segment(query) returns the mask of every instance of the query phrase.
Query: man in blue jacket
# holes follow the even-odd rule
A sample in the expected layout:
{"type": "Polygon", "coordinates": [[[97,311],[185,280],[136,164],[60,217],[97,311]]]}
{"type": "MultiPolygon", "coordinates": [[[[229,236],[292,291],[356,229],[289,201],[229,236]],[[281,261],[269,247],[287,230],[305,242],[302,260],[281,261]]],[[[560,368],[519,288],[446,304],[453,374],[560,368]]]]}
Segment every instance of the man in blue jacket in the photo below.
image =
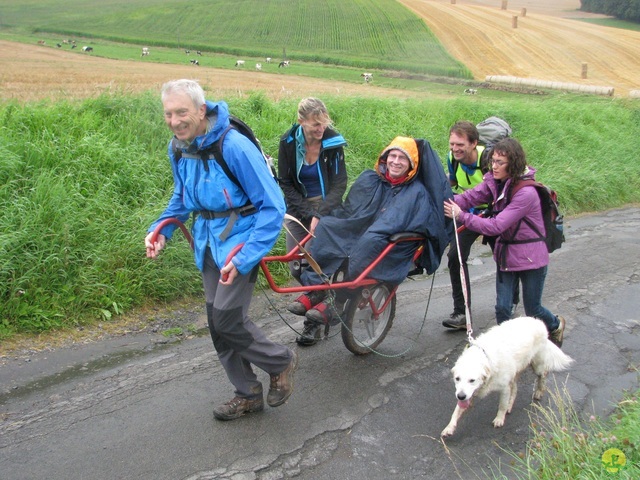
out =
{"type": "MultiPolygon", "coordinates": [[[[252,141],[236,130],[229,128],[229,112],[226,102],[206,102],[203,89],[196,81],[182,79],[169,82],[163,86],[161,95],[165,121],[174,135],[168,150],[174,181],[174,191],[166,209],[148,231],[152,232],[161,221],[174,217],[184,222],[193,213],[193,234],[195,263],[202,273],[208,323],[214,346],[229,379],[235,388],[235,398],[213,409],[213,415],[220,420],[231,420],[248,413],[263,411],[264,405],[262,385],[252,370],[252,364],[268,373],[271,379],[267,402],[272,408],[284,404],[292,393],[294,372],[297,366],[297,353],[285,346],[272,342],[247,316],[261,259],[270,251],[279,235],[285,210],[285,204],[278,186],[270,174],[261,153],[252,141]],[[209,152],[224,133],[223,141],[218,146],[230,171],[237,179],[237,185],[209,152]],[[233,248],[242,243],[242,248],[227,262],[233,248]]],[[[156,258],[176,228],[174,223],[163,228],[153,244],[151,233],[145,239],[147,257],[156,258]]]]}

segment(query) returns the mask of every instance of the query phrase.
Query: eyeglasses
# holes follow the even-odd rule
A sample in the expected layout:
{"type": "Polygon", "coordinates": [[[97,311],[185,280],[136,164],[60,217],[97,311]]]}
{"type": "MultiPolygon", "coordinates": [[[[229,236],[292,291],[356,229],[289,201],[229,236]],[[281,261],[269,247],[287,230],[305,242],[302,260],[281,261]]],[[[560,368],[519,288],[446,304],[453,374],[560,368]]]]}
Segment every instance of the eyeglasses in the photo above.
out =
{"type": "Polygon", "coordinates": [[[498,165],[496,166],[501,167],[508,164],[508,161],[497,160],[495,159],[491,159],[491,163],[494,165],[498,165]]]}
{"type": "Polygon", "coordinates": [[[387,156],[387,163],[393,162],[395,163],[410,164],[410,160],[403,153],[396,151],[391,150],[387,156]]]}

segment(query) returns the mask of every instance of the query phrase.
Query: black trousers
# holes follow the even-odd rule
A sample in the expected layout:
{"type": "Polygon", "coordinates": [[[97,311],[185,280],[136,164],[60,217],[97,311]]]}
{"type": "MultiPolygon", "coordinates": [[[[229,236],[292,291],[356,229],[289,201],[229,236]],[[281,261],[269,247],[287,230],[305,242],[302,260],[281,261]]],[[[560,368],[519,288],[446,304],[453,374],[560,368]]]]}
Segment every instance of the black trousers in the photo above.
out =
{"type": "MultiPolygon", "coordinates": [[[[463,289],[460,274],[460,264],[456,244],[456,238],[455,235],[449,246],[448,259],[448,266],[452,290],[452,294],[454,309],[454,313],[465,314],[465,303],[463,289]]],[[[474,243],[481,234],[472,231],[468,229],[464,229],[457,235],[461,258],[466,281],[466,285],[469,307],[471,307],[471,295],[470,282],[467,263],[471,248],[474,243]]]]}
{"type": "MultiPolygon", "coordinates": [[[[452,295],[454,307],[454,313],[465,314],[465,303],[460,274],[460,264],[457,251],[455,235],[449,246],[448,257],[448,266],[452,290],[452,295]]],[[[470,280],[467,263],[471,248],[481,234],[464,228],[457,236],[460,247],[460,254],[462,261],[462,266],[464,270],[469,308],[471,308],[471,295],[470,280]]],[[[512,303],[519,304],[519,286],[516,281],[514,287],[512,303]]]]}

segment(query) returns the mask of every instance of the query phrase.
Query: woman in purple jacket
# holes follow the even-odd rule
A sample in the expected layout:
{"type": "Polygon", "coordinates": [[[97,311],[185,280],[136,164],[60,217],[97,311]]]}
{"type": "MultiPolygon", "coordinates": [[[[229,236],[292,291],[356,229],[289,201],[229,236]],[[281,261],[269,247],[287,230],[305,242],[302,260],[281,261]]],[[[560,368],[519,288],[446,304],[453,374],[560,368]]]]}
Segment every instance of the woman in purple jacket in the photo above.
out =
{"type": "Polygon", "coordinates": [[[513,291],[519,280],[522,284],[523,303],[526,315],[540,319],[546,324],[550,338],[558,347],[562,345],[565,322],[563,317],[554,315],[542,305],[541,301],[549,258],[549,254],[544,240],[534,241],[540,236],[522,219],[526,219],[540,231],[545,231],[540,200],[536,188],[532,186],[524,186],[511,197],[510,190],[519,180],[534,179],[535,169],[527,166],[525,153],[519,142],[512,138],[506,138],[495,145],[492,154],[492,170],[485,175],[481,184],[454,197],[454,201],[444,202],[445,216],[455,218],[458,224],[487,236],[497,237],[493,251],[497,267],[496,287],[497,297],[495,311],[498,324],[510,319],[513,291]],[[492,205],[492,215],[487,219],[464,211],[483,203],[492,205]],[[526,243],[508,243],[514,240],[532,240],[526,243]]]}

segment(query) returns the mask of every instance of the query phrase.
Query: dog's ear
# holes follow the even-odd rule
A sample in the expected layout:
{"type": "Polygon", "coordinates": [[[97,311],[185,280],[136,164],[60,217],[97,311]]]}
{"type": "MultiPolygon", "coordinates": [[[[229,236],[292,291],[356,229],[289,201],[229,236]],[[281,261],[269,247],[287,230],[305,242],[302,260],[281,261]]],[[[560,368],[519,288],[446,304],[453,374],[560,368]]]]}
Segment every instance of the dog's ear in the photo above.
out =
{"type": "Polygon", "coordinates": [[[487,379],[491,374],[491,369],[489,365],[490,364],[484,364],[482,367],[482,375],[483,381],[487,379]]]}

